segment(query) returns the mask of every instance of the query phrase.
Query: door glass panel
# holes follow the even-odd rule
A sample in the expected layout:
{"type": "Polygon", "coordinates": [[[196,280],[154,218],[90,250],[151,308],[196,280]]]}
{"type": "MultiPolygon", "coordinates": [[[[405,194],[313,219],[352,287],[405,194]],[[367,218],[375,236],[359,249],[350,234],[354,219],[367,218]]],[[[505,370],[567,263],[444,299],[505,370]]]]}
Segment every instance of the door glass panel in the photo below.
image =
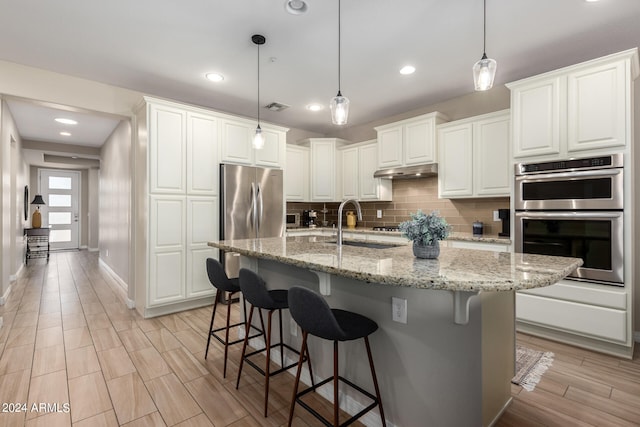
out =
{"type": "Polygon", "coordinates": [[[48,182],[49,180],[49,189],[64,189],[69,190],[73,187],[72,186],[71,178],[67,177],[64,177],[50,176],[48,182]]]}
{"type": "Polygon", "coordinates": [[[50,225],[62,224],[71,224],[71,212],[49,212],[48,219],[48,221],[50,225]]]}
{"type": "Polygon", "coordinates": [[[62,229],[64,230],[51,230],[50,233],[50,241],[51,243],[62,242],[67,242],[71,241],[71,230],[67,229],[62,229]]]}
{"type": "Polygon", "coordinates": [[[54,207],[71,207],[71,195],[50,194],[49,197],[49,206],[54,207]]]}

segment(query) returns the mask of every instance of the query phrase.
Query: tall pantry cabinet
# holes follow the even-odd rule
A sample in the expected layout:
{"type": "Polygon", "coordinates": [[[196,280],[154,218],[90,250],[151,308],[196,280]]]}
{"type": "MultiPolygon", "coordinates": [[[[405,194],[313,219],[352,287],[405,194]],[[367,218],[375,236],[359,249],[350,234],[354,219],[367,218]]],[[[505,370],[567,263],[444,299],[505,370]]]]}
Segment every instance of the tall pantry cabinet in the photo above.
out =
{"type": "Polygon", "coordinates": [[[219,219],[218,168],[219,161],[218,138],[219,119],[214,115],[172,103],[145,97],[145,103],[137,112],[137,142],[135,152],[136,173],[135,184],[134,258],[136,308],[146,318],[212,303],[215,293],[206,275],[205,262],[207,257],[217,257],[217,249],[207,246],[207,242],[218,238],[219,219]]]}

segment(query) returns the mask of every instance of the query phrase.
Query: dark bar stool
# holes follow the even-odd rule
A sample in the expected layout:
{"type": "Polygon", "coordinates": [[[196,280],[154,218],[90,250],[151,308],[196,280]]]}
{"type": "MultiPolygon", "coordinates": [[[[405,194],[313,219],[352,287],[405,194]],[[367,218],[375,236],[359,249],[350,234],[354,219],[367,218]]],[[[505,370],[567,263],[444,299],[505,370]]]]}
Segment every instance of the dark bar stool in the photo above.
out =
{"type": "Polygon", "coordinates": [[[334,372],[332,376],[300,392],[298,390],[302,364],[298,365],[288,423],[290,427],[293,419],[295,404],[298,403],[326,425],[336,427],[348,425],[378,405],[383,427],[386,426],[383,408],[369,343],[368,336],[378,329],[378,325],[372,320],[356,313],[338,309],[331,309],[325,300],[318,294],[306,288],[300,287],[292,287],[289,291],[289,303],[291,315],[302,329],[302,343],[300,352],[308,354],[307,339],[309,334],[334,342],[334,372]],[[358,339],[364,338],[375,391],[375,396],[338,374],[338,342],[358,339]],[[339,425],[339,413],[338,384],[340,380],[374,401],[371,404],[343,423],[339,425]],[[334,418],[332,422],[325,418],[307,404],[301,400],[302,396],[316,389],[333,380],[334,392],[334,418]]]}
{"type": "MultiPolygon", "coordinates": [[[[238,339],[233,341],[229,341],[229,328],[238,327],[246,324],[246,302],[243,301],[245,308],[244,312],[245,320],[232,325],[230,324],[231,302],[235,294],[241,292],[238,282],[239,278],[229,279],[222,265],[219,261],[212,258],[207,258],[206,263],[206,268],[210,282],[217,290],[211,320],[205,356],[207,358],[212,335],[224,346],[224,360],[223,377],[226,377],[228,346],[239,343],[244,339],[238,339]],[[226,296],[229,292],[226,319],[226,326],[214,329],[214,322],[218,301],[226,296]],[[225,334],[224,338],[216,334],[218,332],[224,330],[225,334]]],[[[262,331],[255,327],[254,328],[259,332],[248,338],[253,338],[262,335],[262,331]]],[[[263,320],[261,315],[261,322],[264,330],[263,320]]]]}
{"type": "Polygon", "coordinates": [[[298,351],[284,343],[282,327],[282,309],[288,309],[288,291],[284,289],[276,290],[268,290],[263,279],[251,270],[241,269],[239,273],[239,285],[245,298],[251,304],[247,325],[251,324],[254,308],[258,308],[259,314],[263,308],[268,311],[266,335],[263,328],[263,334],[265,341],[265,347],[246,354],[246,350],[249,337],[245,337],[236,385],[236,389],[238,389],[244,361],[265,376],[264,397],[264,416],[267,416],[269,385],[269,377],[278,374],[306,361],[311,373],[311,366],[308,353],[301,355],[298,361],[285,366],[284,352],[287,348],[292,354],[299,355],[298,351]],[[279,321],[279,335],[280,343],[271,344],[272,320],[273,311],[278,311],[279,321]],[[281,367],[273,372],[270,371],[271,348],[279,348],[281,357],[281,367]],[[248,358],[254,355],[266,351],[266,360],[264,370],[248,358]]]}

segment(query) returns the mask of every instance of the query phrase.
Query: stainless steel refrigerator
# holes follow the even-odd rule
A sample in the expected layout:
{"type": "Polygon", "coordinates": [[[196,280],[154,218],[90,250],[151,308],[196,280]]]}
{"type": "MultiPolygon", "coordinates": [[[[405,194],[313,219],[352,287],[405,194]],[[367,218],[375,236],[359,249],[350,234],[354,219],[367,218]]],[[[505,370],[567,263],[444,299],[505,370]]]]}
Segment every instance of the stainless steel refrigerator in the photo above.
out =
{"type": "MultiPolygon", "coordinates": [[[[225,164],[220,164],[221,203],[220,216],[220,238],[224,240],[275,237],[283,236],[284,231],[284,191],[282,170],[275,169],[225,164]]],[[[238,277],[239,267],[239,258],[238,254],[222,252],[221,259],[227,273],[230,278],[238,277]]]]}

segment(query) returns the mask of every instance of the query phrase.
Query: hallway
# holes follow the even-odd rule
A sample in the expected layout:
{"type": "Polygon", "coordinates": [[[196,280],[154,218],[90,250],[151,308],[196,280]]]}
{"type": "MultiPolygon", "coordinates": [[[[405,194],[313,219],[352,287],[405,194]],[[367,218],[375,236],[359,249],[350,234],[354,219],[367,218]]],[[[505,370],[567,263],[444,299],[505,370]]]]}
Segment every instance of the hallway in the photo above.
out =
{"type": "MultiPolygon", "coordinates": [[[[236,392],[235,383],[240,346],[230,347],[227,379],[222,378],[221,346],[213,339],[208,359],[203,359],[211,313],[211,306],[147,320],[127,308],[119,295],[115,281],[99,266],[97,252],[54,252],[48,265],[42,260],[31,263],[15,284],[7,302],[0,310],[5,323],[0,332],[0,401],[4,405],[0,413],[0,423],[3,427],[44,425],[51,426],[162,426],[167,425],[233,427],[286,425],[293,376],[273,377],[268,418],[261,417],[263,380],[252,368],[244,370],[240,390],[236,392]]],[[[296,417],[294,426],[318,425],[302,411],[297,411],[304,420],[296,417]]],[[[240,314],[234,309],[236,320],[240,314]]]]}

